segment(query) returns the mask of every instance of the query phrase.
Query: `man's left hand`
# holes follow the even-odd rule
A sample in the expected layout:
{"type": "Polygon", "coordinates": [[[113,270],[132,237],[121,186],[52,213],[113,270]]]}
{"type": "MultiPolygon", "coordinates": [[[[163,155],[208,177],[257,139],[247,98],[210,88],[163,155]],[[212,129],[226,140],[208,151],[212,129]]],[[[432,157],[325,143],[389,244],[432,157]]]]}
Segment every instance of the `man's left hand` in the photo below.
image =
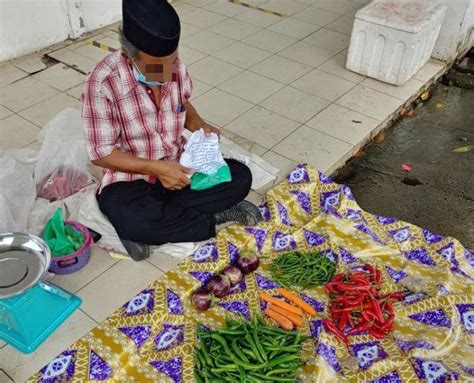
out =
{"type": "Polygon", "coordinates": [[[204,130],[205,134],[207,137],[210,136],[211,133],[215,133],[220,139],[220,129],[211,125],[207,123],[205,123],[201,128],[204,130]]]}

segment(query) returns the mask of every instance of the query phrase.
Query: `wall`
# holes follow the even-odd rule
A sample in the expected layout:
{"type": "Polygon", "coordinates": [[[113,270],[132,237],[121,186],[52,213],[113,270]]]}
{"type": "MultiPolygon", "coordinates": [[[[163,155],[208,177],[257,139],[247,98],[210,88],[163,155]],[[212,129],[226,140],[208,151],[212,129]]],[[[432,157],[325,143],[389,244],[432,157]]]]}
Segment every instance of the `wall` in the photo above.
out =
{"type": "Polygon", "coordinates": [[[67,5],[65,1],[61,0],[0,0],[0,61],[16,57],[64,40],[68,37],[70,29],[67,13],[67,5]]]}
{"type": "Polygon", "coordinates": [[[449,62],[453,61],[460,52],[468,48],[472,43],[472,30],[474,26],[474,0],[442,0],[441,3],[447,5],[447,9],[443,24],[436,43],[432,56],[440,60],[449,62]]]}
{"type": "Polygon", "coordinates": [[[121,0],[0,0],[0,61],[8,60],[43,48],[70,38],[80,37],[84,33],[105,26],[121,19],[121,0]]]}

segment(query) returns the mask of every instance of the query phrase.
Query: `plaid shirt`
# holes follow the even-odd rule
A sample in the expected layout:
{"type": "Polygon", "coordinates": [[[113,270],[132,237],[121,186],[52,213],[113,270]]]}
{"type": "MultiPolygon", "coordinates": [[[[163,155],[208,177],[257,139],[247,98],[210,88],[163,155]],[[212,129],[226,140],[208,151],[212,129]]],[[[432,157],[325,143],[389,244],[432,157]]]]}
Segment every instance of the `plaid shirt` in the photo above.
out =
{"type": "MultiPolygon", "coordinates": [[[[107,156],[115,149],[129,153],[134,156],[152,160],[162,160],[177,161],[182,153],[185,140],[182,136],[186,115],[184,105],[192,94],[192,81],[183,63],[178,59],[176,63],[178,67],[177,81],[167,82],[162,86],[160,105],[156,106],[153,91],[136,80],[127,57],[119,50],[106,57],[93,67],[88,75],[82,97],[83,104],[82,116],[88,152],[91,160],[96,160],[107,156]]],[[[155,177],[121,172],[103,168],[99,192],[106,186],[115,182],[143,179],[152,183],[156,181],[155,177]]]]}

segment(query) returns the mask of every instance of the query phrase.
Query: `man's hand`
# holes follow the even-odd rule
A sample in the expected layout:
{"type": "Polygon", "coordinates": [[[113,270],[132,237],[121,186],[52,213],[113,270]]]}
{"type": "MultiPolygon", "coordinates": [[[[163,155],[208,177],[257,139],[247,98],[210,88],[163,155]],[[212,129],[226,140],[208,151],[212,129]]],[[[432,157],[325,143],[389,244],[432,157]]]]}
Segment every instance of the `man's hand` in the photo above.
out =
{"type": "Polygon", "coordinates": [[[187,175],[192,173],[192,169],[187,168],[183,166],[176,162],[168,161],[160,161],[159,168],[156,173],[156,177],[160,180],[163,186],[167,189],[175,191],[182,189],[190,184],[190,180],[187,175]]]}
{"type": "Polygon", "coordinates": [[[211,125],[207,123],[203,123],[205,124],[201,127],[204,131],[206,136],[209,137],[211,133],[215,133],[220,139],[220,129],[211,125]]]}

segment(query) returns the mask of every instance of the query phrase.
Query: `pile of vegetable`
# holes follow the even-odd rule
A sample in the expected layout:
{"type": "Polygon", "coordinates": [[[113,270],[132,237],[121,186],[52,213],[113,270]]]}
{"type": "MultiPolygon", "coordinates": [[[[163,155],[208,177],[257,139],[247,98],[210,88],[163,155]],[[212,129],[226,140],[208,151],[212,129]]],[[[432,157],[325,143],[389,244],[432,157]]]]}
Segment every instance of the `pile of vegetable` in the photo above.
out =
{"type": "Polygon", "coordinates": [[[237,260],[235,266],[231,265],[227,266],[221,273],[214,276],[208,281],[206,285],[196,290],[192,296],[192,300],[195,307],[199,310],[206,310],[210,308],[213,302],[228,295],[231,291],[231,288],[239,284],[242,280],[244,275],[248,274],[256,270],[259,266],[259,258],[254,252],[243,252],[237,260]]]}
{"type": "Polygon", "coordinates": [[[323,322],[327,330],[339,338],[344,344],[348,345],[348,335],[356,335],[368,333],[378,339],[383,338],[393,330],[394,312],[391,301],[403,298],[404,294],[402,291],[383,295],[379,294],[382,280],[381,271],[366,263],[361,270],[353,271],[346,274],[337,274],[325,286],[325,290],[330,294],[330,303],[329,307],[330,317],[323,322]]]}
{"type": "Polygon", "coordinates": [[[315,309],[296,295],[282,288],[278,288],[277,293],[285,298],[291,303],[288,303],[283,300],[269,295],[265,293],[260,294],[261,299],[269,303],[267,308],[264,313],[271,318],[283,328],[287,330],[292,330],[293,328],[302,326],[304,321],[302,316],[304,311],[310,315],[315,316],[316,314],[315,309]]]}
{"type": "Polygon", "coordinates": [[[336,266],[334,262],[329,259],[324,255],[320,253],[310,253],[290,252],[281,255],[276,258],[270,268],[272,279],[283,286],[290,288],[298,287],[304,289],[321,286],[332,278],[335,272],[336,266]]]}
{"type": "Polygon", "coordinates": [[[211,331],[206,331],[198,327],[199,345],[195,351],[195,375],[197,383],[208,382],[293,382],[297,380],[298,370],[303,364],[301,360],[302,342],[310,337],[301,336],[301,333],[287,331],[267,325],[261,317],[255,317],[252,321],[238,320],[240,321],[227,320],[227,327],[211,331]]]}

